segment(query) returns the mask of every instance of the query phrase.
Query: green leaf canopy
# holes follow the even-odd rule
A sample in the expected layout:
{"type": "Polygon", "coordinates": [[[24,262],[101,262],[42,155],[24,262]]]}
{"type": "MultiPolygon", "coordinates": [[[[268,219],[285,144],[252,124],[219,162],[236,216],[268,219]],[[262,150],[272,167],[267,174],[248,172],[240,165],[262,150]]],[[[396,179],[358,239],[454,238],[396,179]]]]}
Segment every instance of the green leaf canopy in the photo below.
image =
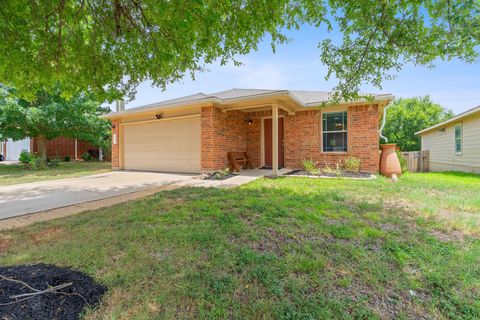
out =
{"type": "Polygon", "coordinates": [[[469,62],[477,61],[479,55],[480,27],[480,0],[401,0],[214,0],[65,0],[51,1],[29,0],[0,1],[0,82],[13,87],[27,99],[34,99],[36,91],[46,89],[50,93],[60,81],[65,96],[71,96],[79,92],[93,91],[99,99],[113,99],[127,94],[134,95],[137,84],[150,78],[155,85],[162,86],[182,78],[189,73],[193,77],[207,64],[217,60],[225,63],[256,49],[259,42],[268,37],[273,45],[286,42],[285,31],[307,25],[317,26],[321,60],[328,68],[327,77],[336,76],[339,80],[337,88],[344,98],[354,97],[360,86],[366,82],[380,87],[383,80],[392,77],[406,61],[429,66],[437,59],[457,58],[469,62]],[[344,36],[337,44],[330,39],[329,31],[336,29],[344,36]]]}
{"type": "Polygon", "coordinates": [[[417,132],[444,121],[454,116],[454,112],[439,105],[433,102],[427,95],[423,97],[399,99],[395,100],[389,107],[387,111],[387,120],[382,134],[389,139],[388,143],[396,143],[399,148],[404,151],[416,151],[421,150],[421,137],[414,134],[417,132]]]}
{"type": "Polygon", "coordinates": [[[110,122],[98,117],[109,110],[101,107],[99,102],[84,94],[75,96],[68,100],[62,97],[58,88],[53,95],[43,92],[37,94],[35,99],[31,102],[18,98],[13,90],[0,86],[0,141],[10,138],[14,140],[19,140],[28,137],[42,137],[49,140],[60,136],[82,140],[104,148],[109,148],[110,134],[110,122]]]}

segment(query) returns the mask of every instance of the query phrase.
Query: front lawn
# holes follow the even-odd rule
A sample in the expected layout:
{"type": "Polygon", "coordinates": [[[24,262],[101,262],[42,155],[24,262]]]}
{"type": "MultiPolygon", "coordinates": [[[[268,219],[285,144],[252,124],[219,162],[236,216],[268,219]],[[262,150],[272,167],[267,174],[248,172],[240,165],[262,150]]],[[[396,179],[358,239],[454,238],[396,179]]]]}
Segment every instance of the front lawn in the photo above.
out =
{"type": "Polygon", "coordinates": [[[395,184],[383,178],[365,181],[297,178],[262,179],[241,187],[229,190],[186,188],[162,192],[144,199],[0,234],[0,264],[49,263],[84,271],[109,288],[100,307],[86,312],[85,319],[169,319],[173,318],[236,319],[369,319],[373,318],[392,319],[476,319],[480,318],[480,177],[466,174],[408,174],[395,184]]]}
{"type": "Polygon", "coordinates": [[[60,162],[58,166],[54,167],[49,167],[39,170],[31,170],[27,169],[21,164],[10,165],[0,164],[0,185],[8,185],[32,182],[58,179],[71,178],[94,174],[111,171],[111,164],[107,162],[60,162]]]}

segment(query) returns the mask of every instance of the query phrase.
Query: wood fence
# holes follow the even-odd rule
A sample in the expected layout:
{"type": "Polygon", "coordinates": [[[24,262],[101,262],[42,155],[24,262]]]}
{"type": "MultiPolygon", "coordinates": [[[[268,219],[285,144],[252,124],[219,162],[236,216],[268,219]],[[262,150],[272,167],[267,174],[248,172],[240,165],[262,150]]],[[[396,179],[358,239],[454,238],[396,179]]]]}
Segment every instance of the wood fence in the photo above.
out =
{"type": "Polygon", "coordinates": [[[407,161],[408,167],[409,172],[429,172],[429,151],[412,151],[410,152],[401,152],[401,154],[406,161],[407,161]]]}

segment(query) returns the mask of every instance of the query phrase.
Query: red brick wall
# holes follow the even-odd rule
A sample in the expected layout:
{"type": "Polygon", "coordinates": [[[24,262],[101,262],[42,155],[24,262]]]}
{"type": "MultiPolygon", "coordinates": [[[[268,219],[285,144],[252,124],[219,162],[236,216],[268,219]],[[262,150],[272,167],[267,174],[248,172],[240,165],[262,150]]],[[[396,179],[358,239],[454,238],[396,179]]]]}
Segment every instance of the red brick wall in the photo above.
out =
{"type": "MultiPolygon", "coordinates": [[[[245,115],[254,122],[247,126],[247,153],[249,157],[252,162],[253,167],[261,167],[261,148],[262,144],[261,139],[261,126],[262,117],[271,117],[272,113],[271,111],[264,111],[260,112],[252,112],[245,115]]],[[[279,115],[287,116],[283,110],[279,110],[279,115]]],[[[285,126],[286,124],[286,118],[285,120],[285,126]]]]}
{"type": "Polygon", "coordinates": [[[112,138],[111,157],[112,169],[118,169],[120,168],[119,147],[119,141],[120,135],[119,137],[120,121],[118,120],[113,120],[111,121],[112,125],[112,138]],[[113,137],[115,133],[116,135],[116,144],[114,144],[113,137]]]}
{"type": "MultiPolygon", "coordinates": [[[[342,163],[347,156],[357,156],[361,161],[361,171],[378,172],[379,156],[378,148],[379,142],[378,134],[379,118],[378,105],[348,106],[348,151],[344,153],[323,153],[321,143],[321,110],[310,110],[297,113],[291,116],[282,111],[279,113],[285,117],[285,166],[289,168],[300,168],[303,159],[313,159],[323,165],[327,163],[333,166],[338,162],[342,163]]],[[[201,140],[202,148],[202,170],[216,170],[226,167],[228,163],[226,155],[227,151],[246,151],[251,160],[254,167],[261,167],[261,117],[271,116],[271,111],[244,113],[236,111],[224,113],[219,108],[211,107],[203,107],[201,120],[202,134],[201,140]],[[254,121],[250,125],[244,120],[248,118],[254,121]]]]}
{"type": "Polygon", "coordinates": [[[322,136],[321,119],[322,110],[314,110],[301,112],[297,112],[294,116],[287,116],[285,123],[285,161],[286,167],[293,168],[300,168],[303,159],[312,159],[319,162],[322,165],[326,163],[333,165],[338,162],[342,162],[346,157],[351,156],[358,157],[361,161],[361,171],[377,172],[379,164],[379,141],[378,132],[379,122],[378,105],[370,105],[368,106],[354,106],[348,107],[347,113],[348,119],[348,149],[346,153],[323,153],[321,143],[322,136]]]}
{"type": "Polygon", "coordinates": [[[216,170],[228,167],[227,152],[233,151],[246,152],[246,128],[247,124],[245,120],[245,114],[239,111],[223,112],[218,108],[213,106],[209,106],[201,108],[201,168],[205,171],[216,170]]]}
{"type": "MultiPolygon", "coordinates": [[[[47,140],[46,146],[47,154],[47,158],[58,158],[62,159],[66,156],[70,156],[73,161],[75,158],[75,139],[67,138],[63,137],[59,137],[51,140],[47,140]]],[[[77,155],[79,159],[81,159],[81,155],[88,150],[94,150],[98,149],[98,148],[85,141],[77,141],[77,155]]],[[[38,150],[38,146],[37,139],[31,139],[31,151],[37,154],[38,150]]]]}

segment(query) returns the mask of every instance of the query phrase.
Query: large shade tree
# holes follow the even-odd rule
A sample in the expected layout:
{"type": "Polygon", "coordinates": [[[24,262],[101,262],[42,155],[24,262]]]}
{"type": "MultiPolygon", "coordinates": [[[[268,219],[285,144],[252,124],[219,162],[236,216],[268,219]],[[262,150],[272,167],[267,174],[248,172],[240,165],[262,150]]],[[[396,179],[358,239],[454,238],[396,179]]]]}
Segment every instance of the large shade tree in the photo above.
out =
{"type": "Polygon", "coordinates": [[[453,111],[433,102],[428,96],[414,98],[404,98],[396,99],[389,107],[387,113],[387,120],[383,131],[383,135],[388,138],[388,142],[395,143],[401,150],[408,151],[417,151],[421,149],[421,142],[420,137],[414,134],[419,131],[446,120],[454,116],[453,111]]]}
{"type": "Polygon", "coordinates": [[[8,139],[19,140],[29,137],[36,137],[38,144],[38,151],[41,158],[46,158],[46,141],[62,136],[87,141],[99,147],[108,149],[110,142],[110,125],[108,121],[100,118],[98,116],[110,110],[102,105],[87,94],[78,94],[69,99],[62,98],[60,90],[57,86],[51,95],[43,91],[37,93],[32,101],[26,101],[16,96],[16,91],[0,85],[0,141],[8,139]]]}
{"type": "Polygon", "coordinates": [[[439,59],[447,60],[455,58],[468,62],[475,62],[479,56],[480,32],[480,0],[320,0],[181,0],[171,1],[149,0],[11,0],[0,2],[0,81],[16,88],[25,98],[34,99],[37,91],[43,89],[51,91],[58,82],[62,83],[65,97],[80,92],[92,91],[100,98],[114,98],[132,93],[140,82],[150,78],[155,85],[164,86],[189,74],[193,76],[207,64],[218,60],[226,63],[257,48],[257,44],[264,39],[271,39],[273,47],[288,40],[285,36],[286,30],[300,28],[306,24],[317,27],[321,61],[328,67],[327,78],[333,76],[340,80],[336,88],[345,98],[353,97],[363,83],[368,83],[380,87],[383,80],[394,76],[406,62],[429,66],[439,59]],[[332,41],[329,33],[334,29],[343,35],[342,41],[332,41]]]}

